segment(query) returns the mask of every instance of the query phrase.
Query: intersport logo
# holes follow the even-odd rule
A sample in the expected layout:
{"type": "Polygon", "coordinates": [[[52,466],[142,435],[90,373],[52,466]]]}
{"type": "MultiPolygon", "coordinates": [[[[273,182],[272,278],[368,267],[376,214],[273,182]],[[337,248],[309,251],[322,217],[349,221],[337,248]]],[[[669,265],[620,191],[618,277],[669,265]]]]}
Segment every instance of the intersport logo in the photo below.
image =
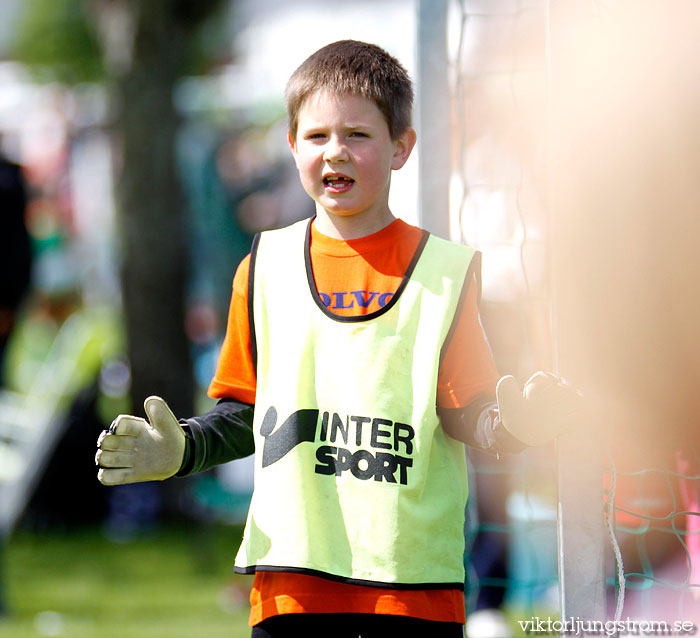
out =
{"type": "Polygon", "coordinates": [[[353,415],[310,409],[298,410],[288,416],[277,428],[278,418],[277,409],[272,405],[267,411],[261,424],[260,433],[264,441],[261,467],[265,468],[277,462],[302,443],[316,443],[316,464],[314,470],[318,475],[339,476],[349,471],[356,479],[382,481],[389,483],[407,485],[408,473],[413,464],[412,456],[414,449],[415,430],[411,425],[392,421],[384,418],[353,415]],[[354,452],[344,446],[354,446],[354,452]]]}

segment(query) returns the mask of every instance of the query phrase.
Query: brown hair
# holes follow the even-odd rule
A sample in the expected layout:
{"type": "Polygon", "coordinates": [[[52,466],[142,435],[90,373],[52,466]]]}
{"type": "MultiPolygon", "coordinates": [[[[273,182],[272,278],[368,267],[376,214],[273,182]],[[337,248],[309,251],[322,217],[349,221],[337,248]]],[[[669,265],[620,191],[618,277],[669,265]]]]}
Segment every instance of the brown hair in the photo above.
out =
{"type": "Polygon", "coordinates": [[[318,90],[326,90],[336,95],[348,94],[361,96],[373,101],[381,111],[388,125],[391,137],[394,141],[410,126],[413,97],[412,83],[408,74],[398,60],[376,45],[352,40],[343,40],[325,46],[310,56],[294,71],[286,86],[285,99],[291,137],[296,138],[299,111],[308,97],[318,90]]]}

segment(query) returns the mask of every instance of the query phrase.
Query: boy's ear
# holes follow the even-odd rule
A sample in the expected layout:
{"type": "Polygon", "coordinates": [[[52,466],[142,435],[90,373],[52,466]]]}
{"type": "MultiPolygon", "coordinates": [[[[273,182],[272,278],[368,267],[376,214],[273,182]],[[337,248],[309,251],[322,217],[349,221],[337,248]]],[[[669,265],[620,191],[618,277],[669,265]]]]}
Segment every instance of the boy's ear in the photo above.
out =
{"type": "Polygon", "coordinates": [[[289,147],[293,157],[295,164],[298,167],[296,148],[295,142],[293,138],[292,139],[291,131],[288,130],[287,138],[289,147]]]}
{"type": "Polygon", "coordinates": [[[403,132],[395,142],[395,150],[391,166],[392,170],[397,170],[403,167],[410,155],[416,143],[417,137],[415,129],[409,127],[403,132]]]}

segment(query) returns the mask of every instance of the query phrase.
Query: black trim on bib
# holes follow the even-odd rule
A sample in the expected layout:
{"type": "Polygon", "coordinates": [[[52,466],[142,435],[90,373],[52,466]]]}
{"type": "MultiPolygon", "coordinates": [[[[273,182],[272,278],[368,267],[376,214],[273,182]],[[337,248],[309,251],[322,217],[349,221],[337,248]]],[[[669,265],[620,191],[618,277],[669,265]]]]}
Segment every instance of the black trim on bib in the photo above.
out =
{"type": "Polygon", "coordinates": [[[242,567],[234,567],[234,573],[249,575],[253,574],[257,571],[266,572],[278,572],[310,575],[326,579],[331,581],[354,585],[388,589],[411,590],[427,590],[456,589],[464,592],[464,583],[460,582],[436,583],[403,583],[374,581],[344,577],[317,570],[305,568],[262,565],[242,567]]]}
{"type": "Polygon", "coordinates": [[[323,313],[330,318],[341,323],[355,323],[367,321],[374,319],[389,311],[395,304],[406,287],[422,253],[430,235],[428,231],[422,230],[422,235],[415,252],[405,272],[401,282],[393,296],[385,306],[373,312],[367,314],[350,316],[338,315],[330,311],[323,302],[318,292],[313,274],[310,252],[312,218],[309,222],[306,231],[304,246],[304,258],[308,284],[313,300],[323,313]]]}
{"type": "Polygon", "coordinates": [[[257,233],[253,239],[251,247],[248,280],[248,311],[249,327],[252,349],[252,357],[254,370],[257,374],[257,343],[255,330],[254,313],[254,280],[255,266],[260,238],[260,233],[257,233]]]}
{"type": "Polygon", "coordinates": [[[443,359],[456,330],[459,319],[462,313],[463,308],[469,288],[473,280],[476,279],[477,291],[477,304],[480,303],[482,287],[481,280],[481,260],[482,254],[476,250],[470,262],[462,287],[451,325],[446,336],[440,351],[440,363],[442,363],[443,359]]]}

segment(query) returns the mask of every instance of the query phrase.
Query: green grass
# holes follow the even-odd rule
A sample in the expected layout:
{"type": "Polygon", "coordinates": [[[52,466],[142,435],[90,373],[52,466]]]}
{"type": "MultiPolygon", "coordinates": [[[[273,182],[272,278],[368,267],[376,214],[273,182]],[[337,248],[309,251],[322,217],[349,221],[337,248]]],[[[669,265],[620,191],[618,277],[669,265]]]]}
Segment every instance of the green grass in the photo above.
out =
{"type": "MultiPolygon", "coordinates": [[[[232,563],[240,541],[241,528],[218,525],[210,528],[165,527],[147,539],[125,543],[110,542],[96,529],[44,534],[18,532],[4,548],[4,596],[9,608],[7,616],[0,618],[0,638],[36,638],[46,636],[79,638],[249,638],[250,632],[247,623],[249,609],[248,596],[253,577],[233,575],[232,563]]],[[[512,628],[512,636],[524,636],[516,621],[529,619],[533,616],[558,618],[556,611],[538,605],[538,609],[506,609],[507,622],[512,628]]]]}
{"type": "Polygon", "coordinates": [[[0,638],[30,638],[42,636],[56,636],[76,638],[237,638],[251,635],[247,624],[250,578],[232,574],[232,563],[240,538],[240,529],[220,526],[205,530],[193,530],[164,528],[148,539],[126,543],[116,543],[106,540],[98,530],[41,534],[17,533],[4,548],[3,590],[9,613],[0,620],[0,638]]]}

